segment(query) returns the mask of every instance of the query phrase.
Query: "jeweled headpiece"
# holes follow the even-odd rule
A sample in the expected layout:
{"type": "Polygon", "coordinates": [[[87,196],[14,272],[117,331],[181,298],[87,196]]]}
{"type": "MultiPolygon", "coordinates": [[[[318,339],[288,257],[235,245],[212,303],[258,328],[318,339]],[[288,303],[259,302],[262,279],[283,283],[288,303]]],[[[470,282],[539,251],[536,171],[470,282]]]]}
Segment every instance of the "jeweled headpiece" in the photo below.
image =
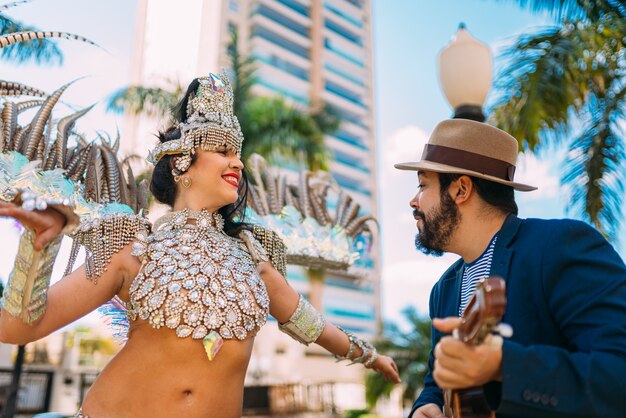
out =
{"type": "Polygon", "coordinates": [[[149,154],[148,161],[156,165],[160,159],[166,155],[183,154],[177,160],[175,166],[180,173],[186,172],[191,164],[191,157],[197,147],[206,150],[214,150],[222,146],[235,152],[240,157],[242,143],[244,138],[237,118],[233,112],[233,89],[224,71],[219,76],[211,73],[206,77],[198,78],[199,86],[194,96],[189,98],[186,110],[187,121],[178,125],[181,132],[181,138],[158,144],[149,154]]]}

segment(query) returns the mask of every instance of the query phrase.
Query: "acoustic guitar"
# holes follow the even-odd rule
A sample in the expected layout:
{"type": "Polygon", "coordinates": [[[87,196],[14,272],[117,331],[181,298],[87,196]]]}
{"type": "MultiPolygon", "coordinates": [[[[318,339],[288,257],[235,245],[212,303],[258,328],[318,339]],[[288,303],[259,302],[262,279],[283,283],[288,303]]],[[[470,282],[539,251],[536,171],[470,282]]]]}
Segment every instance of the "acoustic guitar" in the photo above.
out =
{"type": "MultiPolygon", "coordinates": [[[[463,313],[461,325],[453,332],[453,336],[466,344],[475,345],[482,344],[488,335],[499,330],[503,336],[510,336],[511,332],[510,328],[498,326],[505,312],[506,304],[505,281],[499,277],[489,277],[479,282],[473,295],[463,313]]],[[[495,413],[491,411],[483,395],[482,387],[473,387],[465,389],[444,391],[444,415],[449,418],[495,418],[495,413]]]]}

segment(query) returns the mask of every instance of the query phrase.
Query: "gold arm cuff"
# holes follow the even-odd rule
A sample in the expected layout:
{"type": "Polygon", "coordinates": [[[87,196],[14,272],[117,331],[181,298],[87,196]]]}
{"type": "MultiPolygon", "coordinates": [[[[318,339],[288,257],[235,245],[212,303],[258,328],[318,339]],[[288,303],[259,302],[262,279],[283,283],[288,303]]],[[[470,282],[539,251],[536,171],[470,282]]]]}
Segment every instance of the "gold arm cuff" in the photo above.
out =
{"type": "Polygon", "coordinates": [[[279,329],[300,343],[307,345],[317,340],[323,331],[326,325],[326,319],[300,294],[298,306],[287,322],[283,324],[279,324],[279,329]]]}
{"type": "Polygon", "coordinates": [[[42,316],[46,308],[47,292],[55,259],[62,239],[62,235],[56,238],[40,251],[34,250],[35,233],[29,229],[25,228],[21,236],[14,267],[9,277],[7,285],[2,298],[2,307],[11,315],[20,319],[27,324],[31,324],[42,316]]]}

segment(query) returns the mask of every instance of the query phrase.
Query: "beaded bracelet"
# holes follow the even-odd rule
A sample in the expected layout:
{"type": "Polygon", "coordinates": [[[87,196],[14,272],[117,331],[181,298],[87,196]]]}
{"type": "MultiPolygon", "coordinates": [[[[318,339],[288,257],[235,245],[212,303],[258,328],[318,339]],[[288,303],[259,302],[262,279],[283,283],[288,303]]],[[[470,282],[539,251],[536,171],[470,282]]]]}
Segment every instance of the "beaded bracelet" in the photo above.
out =
{"type": "Polygon", "coordinates": [[[375,362],[378,357],[377,349],[369,343],[357,337],[339,326],[335,326],[348,336],[350,344],[348,352],[345,356],[335,355],[337,362],[348,360],[352,361],[347,366],[359,363],[363,364],[367,367],[369,367],[375,362]],[[362,350],[362,354],[356,358],[353,359],[352,357],[357,346],[362,350]]]}

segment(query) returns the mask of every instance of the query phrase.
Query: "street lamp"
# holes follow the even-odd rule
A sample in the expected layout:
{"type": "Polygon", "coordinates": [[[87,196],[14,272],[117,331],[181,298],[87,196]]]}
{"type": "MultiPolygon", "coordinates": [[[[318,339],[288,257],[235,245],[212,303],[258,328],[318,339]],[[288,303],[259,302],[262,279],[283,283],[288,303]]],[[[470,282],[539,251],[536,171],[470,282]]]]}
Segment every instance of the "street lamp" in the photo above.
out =
{"type": "Polygon", "coordinates": [[[469,119],[484,122],[485,118],[482,108],[492,83],[493,61],[491,51],[487,45],[475,39],[466,29],[465,24],[461,23],[451,43],[441,50],[438,56],[439,78],[442,89],[448,101],[454,110],[454,118],[469,119]]]}

